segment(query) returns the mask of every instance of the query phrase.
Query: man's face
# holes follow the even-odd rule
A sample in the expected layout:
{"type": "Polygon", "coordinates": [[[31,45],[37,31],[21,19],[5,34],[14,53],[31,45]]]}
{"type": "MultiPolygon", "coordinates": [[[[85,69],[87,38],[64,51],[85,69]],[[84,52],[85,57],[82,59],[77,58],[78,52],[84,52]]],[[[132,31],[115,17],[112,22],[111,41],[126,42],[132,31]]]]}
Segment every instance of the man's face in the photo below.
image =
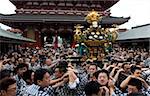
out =
{"type": "Polygon", "coordinates": [[[52,62],[50,59],[47,59],[45,62],[47,66],[50,66],[52,62]]]}
{"type": "Polygon", "coordinates": [[[125,73],[129,73],[130,71],[130,65],[128,64],[124,66],[125,73]]]}
{"type": "Polygon", "coordinates": [[[108,77],[106,73],[100,73],[98,76],[98,82],[102,85],[106,85],[108,82],[108,77]]]}
{"type": "Polygon", "coordinates": [[[27,67],[22,67],[24,68],[20,68],[18,69],[18,73],[21,77],[23,74],[23,73],[27,71],[27,67]]]}
{"type": "Polygon", "coordinates": [[[135,87],[137,86],[128,85],[128,94],[133,93],[138,93],[139,90],[135,87]]]}
{"type": "Polygon", "coordinates": [[[133,53],[129,53],[129,57],[133,57],[133,53]]]}
{"type": "Polygon", "coordinates": [[[11,85],[10,84],[7,90],[7,94],[6,92],[7,96],[16,96],[16,83],[15,83],[11,85]]]}
{"type": "Polygon", "coordinates": [[[47,73],[45,73],[43,79],[39,81],[41,82],[38,84],[42,87],[48,87],[50,83],[50,75],[47,71],[47,73]]]}
{"type": "Polygon", "coordinates": [[[60,78],[62,75],[62,74],[59,69],[60,68],[56,68],[55,71],[55,76],[56,78],[60,78]]]}
{"type": "Polygon", "coordinates": [[[13,56],[11,59],[11,62],[15,62],[15,58],[13,56]]]}
{"type": "Polygon", "coordinates": [[[96,66],[94,65],[90,65],[89,68],[89,73],[92,74],[96,72],[97,70],[96,66]]]}

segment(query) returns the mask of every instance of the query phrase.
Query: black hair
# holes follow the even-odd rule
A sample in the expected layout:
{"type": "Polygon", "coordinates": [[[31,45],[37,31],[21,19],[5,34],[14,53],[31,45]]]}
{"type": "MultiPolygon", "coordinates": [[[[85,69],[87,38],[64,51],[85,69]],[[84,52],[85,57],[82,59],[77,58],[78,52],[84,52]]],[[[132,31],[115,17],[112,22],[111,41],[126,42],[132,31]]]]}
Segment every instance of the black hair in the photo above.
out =
{"type": "Polygon", "coordinates": [[[31,79],[32,73],[35,71],[31,70],[26,70],[28,71],[24,72],[22,77],[24,81],[28,84],[31,83],[26,80],[30,80],[33,81],[31,79]]]}
{"type": "Polygon", "coordinates": [[[67,71],[66,67],[64,66],[58,65],[60,66],[58,66],[54,69],[58,68],[60,72],[66,73],[67,71]]]}
{"type": "Polygon", "coordinates": [[[36,70],[34,74],[34,82],[36,85],[38,80],[43,80],[44,76],[48,71],[49,70],[45,69],[39,68],[41,69],[36,70]]]}
{"type": "Polygon", "coordinates": [[[97,70],[98,67],[96,63],[91,63],[93,64],[90,64],[89,68],[91,66],[95,66],[97,70]]]}
{"type": "Polygon", "coordinates": [[[98,95],[99,90],[100,86],[100,84],[96,81],[91,81],[86,84],[84,89],[86,96],[91,96],[95,94],[96,95],[98,95]]]}
{"type": "Polygon", "coordinates": [[[6,78],[5,78],[0,81],[0,91],[5,90],[3,91],[7,91],[8,87],[11,85],[16,83],[16,80],[12,78],[8,77],[6,78]]]}
{"type": "Polygon", "coordinates": [[[0,80],[6,77],[10,77],[11,75],[11,71],[6,69],[2,70],[0,72],[0,80]]]}
{"type": "Polygon", "coordinates": [[[109,72],[107,70],[103,69],[101,70],[97,70],[99,71],[95,72],[95,76],[97,80],[98,79],[98,75],[101,73],[106,73],[106,74],[109,80],[109,72]]]}
{"type": "Polygon", "coordinates": [[[135,78],[131,78],[129,82],[128,81],[128,85],[136,86],[137,89],[140,90],[142,89],[142,84],[141,80],[135,78]]]}
{"type": "Polygon", "coordinates": [[[87,64],[91,64],[93,62],[89,61],[86,61],[87,64]]]}
{"type": "Polygon", "coordinates": [[[66,61],[59,61],[59,66],[67,68],[68,66],[68,62],[66,61]]]}
{"type": "Polygon", "coordinates": [[[15,69],[16,73],[20,68],[26,67],[28,70],[28,65],[24,63],[20,63],[20,65],[19,63],[15,69]]]}
{"type": "Polygon", "coordinates": [[[124,66],[130,64],[126,62],[125,61],[122,65],[123,70],[124,68],[124,66]]]}
{"type": "Polygon", "coordinates": [[[141,70],[141,68],[136,66],[137,65],[132,65],[131,68],[131,72],[133,73],[137,70],[141,70]]]}
{"type": "Polygon", "coordinates": [[[117,63],[117,60],[112,60],[111,62],[111,66],[113,63],[117,63]]]}

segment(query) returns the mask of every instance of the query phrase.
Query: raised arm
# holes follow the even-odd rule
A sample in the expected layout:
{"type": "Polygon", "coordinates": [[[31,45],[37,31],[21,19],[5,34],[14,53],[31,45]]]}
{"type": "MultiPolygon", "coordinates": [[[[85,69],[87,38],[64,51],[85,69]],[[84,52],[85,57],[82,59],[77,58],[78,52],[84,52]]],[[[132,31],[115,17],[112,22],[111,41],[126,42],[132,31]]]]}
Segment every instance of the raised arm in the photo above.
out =
{"type": "Polygon", "coordinates": [[[123,89],[127,87],[125,86],[127,86],[129,81],[131,80],[132,76],[130,74],[120,85],[120,87],[123,89]]]}

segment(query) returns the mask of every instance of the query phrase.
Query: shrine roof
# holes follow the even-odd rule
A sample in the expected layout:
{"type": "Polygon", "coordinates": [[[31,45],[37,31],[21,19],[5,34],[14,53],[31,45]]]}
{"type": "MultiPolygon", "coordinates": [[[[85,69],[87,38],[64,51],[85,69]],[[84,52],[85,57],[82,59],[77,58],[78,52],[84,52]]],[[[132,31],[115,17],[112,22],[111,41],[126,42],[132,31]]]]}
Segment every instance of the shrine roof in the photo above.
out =
{"type": "Polygon", "coordinates": [[[149,38],[150,40],[150,24],[145,24],[147,25],[141,25],[143,26],[136,27],[125,32],[120,32],[119,36],[117,40],[127,40],[140,39],[144,39],[149,38]]]}
{"type": "Polygon", "coordinates": [[[22,36],[16,34],[11,32],[9,32],[0,28],[0,42],[6,42],[13,43],[11,42],[15,43],[18,43],[21,42],[19,43],[24,42],[36,42],[36,41],[22,36]],[[14,42],[14,41],[15,41],[16,42],[14,42]]]}
{"type": "MultiPolygon", "coordinates": [[[[76,2],[80,2],[78,3],[83,2],[81,3],[86,2],[110,2],[111,1],[112,2],[112,6],[113,5],[120,0],[9,0],[11,2],[15,4],[17,3],[15,2],[29,2],[27,1],[34,2],[74,2],[72,1],[76,2]]],[[[108,6],[109,6],[109,5],[108,4],[108,6]]]]}
{"type": "MultiPolygon", "coordinates": [[[[29,22],[34,22],[32,23],[36,22],[43,23],[41,22],[46,23],[52,23],[56,22],[63,23],[65,22],[68,23],[72,22],[70,23],[84,23],[85,21],[85,17],[81,16],[69,15],[40,15],[24,14],[25,15],[21,14],[22,15],[18,14],[14,14],[6,15],[0,14],[0,22],[6,22],[19,23],[24,22],[22,23],[29,22]]],[[[119,25],[125,23],[126,21],[127,23],[130,18],[130,17],[125,18],[121,17],[117,17],[107,16],[105,17],[103,17],[101,21],[99,23],[102,25],[110,25],[115,24],[119,25]]]]}

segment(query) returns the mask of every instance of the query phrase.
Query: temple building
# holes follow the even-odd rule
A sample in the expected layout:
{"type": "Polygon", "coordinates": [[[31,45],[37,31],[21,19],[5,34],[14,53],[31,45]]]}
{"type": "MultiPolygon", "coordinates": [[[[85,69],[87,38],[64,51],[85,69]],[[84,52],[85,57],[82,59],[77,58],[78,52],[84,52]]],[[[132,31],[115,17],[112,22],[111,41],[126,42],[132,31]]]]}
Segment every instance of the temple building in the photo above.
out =
{"type": "Polygon", "coordinates": [[[67,41],[67,43],[72,43],[73,39],[74,30],[74,26],[78,24],[79,23],[85,26],[89,25],[86,23],[84,18],[87,14],[87,13],[93,9],[98,12],[102,12],[103,16],[102,20],[98,24],[102,26],[100,27],[110,27],[114,24],[120,25],[128,21],[131,18],[115,17],[110,16],[110,10],[107,10],[111,7],[119,1],[120,0],[10,0],[16,7],[16,14],[4,15],[6,14],[0,14],[0,22],[13,28],[22,30],[23,32],[23,36],[30,38],[37,41],[38,42],[29,45],[28,43],[28,46],[40,47],[44,47],[44,42],[52,43],[53,39],[52,38],[58,36],[56,37],[62,38],[62,42],[67,41]]]}
{"type": "Polygon", "coordinates": [[[28,44],[33,43],[37,42],[36,41],[25,37],[21,36],[21,34],[19,34],[8,31],[1,29],[1,26],[0,29],[0,55],[4,55],[2,54],[13,51],[19,50],[20,46],[21,45],[26,43],[30,43],[28,44]]]}
{"type": "Polygon", "coordinates": [[[140,49],[145,48],[147,51],[150,50],[150,24],[147,24],[138,26],[134,27],[131,27],[133,28],[124,32],[119,32],[119,36],[117,40],[118,43],[123,47],[134,49],[138,48],[140,49]]]}

